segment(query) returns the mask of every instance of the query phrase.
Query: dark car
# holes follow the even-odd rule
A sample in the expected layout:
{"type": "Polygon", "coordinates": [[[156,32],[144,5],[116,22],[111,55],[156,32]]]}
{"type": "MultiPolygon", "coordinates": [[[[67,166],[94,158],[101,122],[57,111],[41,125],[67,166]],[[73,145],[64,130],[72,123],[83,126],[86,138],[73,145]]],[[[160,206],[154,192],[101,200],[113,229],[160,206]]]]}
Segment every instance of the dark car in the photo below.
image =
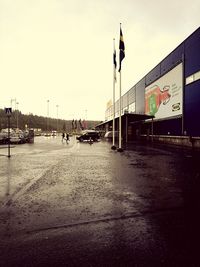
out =
{"type": "Polygon", "coordinates": [[[92,130],[86,130],[82,132],[82,135],[76,137],[76,139],[80,141],[80,142],[87,141],[98,141],[100,139],[100,135],[98,131],[92,130]]]}

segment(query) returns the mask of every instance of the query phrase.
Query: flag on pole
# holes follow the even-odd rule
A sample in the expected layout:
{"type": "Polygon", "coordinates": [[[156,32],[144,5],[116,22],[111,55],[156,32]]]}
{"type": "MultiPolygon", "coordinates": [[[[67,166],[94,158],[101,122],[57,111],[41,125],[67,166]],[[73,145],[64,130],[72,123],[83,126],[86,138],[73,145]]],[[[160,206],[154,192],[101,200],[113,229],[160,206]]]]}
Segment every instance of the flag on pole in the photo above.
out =
{"type": "Polygon", "coordinates": [[[114,81],[116,82],[117,81],[116,74],[117,63],[116,60],[116,50],[114,45],[113,59],[114,69],[114,81]]]}
{"type": "Polygon", "coordinates": [[[120,27],[120,33],[119,48],[120,52],[119,53],[119,70],[118,70],[120,73],[121,69],[121,63],[125,56],[125,47],[123,37],[121,26],[120,27]]]}

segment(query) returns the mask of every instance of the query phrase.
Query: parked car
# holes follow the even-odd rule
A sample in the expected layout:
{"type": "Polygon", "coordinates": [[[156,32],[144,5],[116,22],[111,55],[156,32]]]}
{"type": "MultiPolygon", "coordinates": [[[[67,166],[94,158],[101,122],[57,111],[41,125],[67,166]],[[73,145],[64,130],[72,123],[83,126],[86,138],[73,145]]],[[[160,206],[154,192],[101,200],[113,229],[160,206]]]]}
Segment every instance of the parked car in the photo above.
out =
{"type": "Polygon", "coordinates": [[[22,144],[26,143],[26,141],[24,133],[23,134],[21,130],[19,133],[12,133],[10,136],[10,143],[13,144],[22,144]]]}
{"type": "Polygon", "coordinates": [[[8,139],[8,134],[6,133],[1,132],[0,135],[0,144],[6,144],[8,139]]]}
{"type": "MultiPolygon", "coordinates": [[[[104,138],[109,139],[107,140],[111,140],[113,137],[113,131],[108,131],[107,133],[106,131],[104,138]]],[[[117,138],[119,137],[119,132],[118,131],[114,131],[114,135],[116,139],[117,138]]]]}
{"type": "Polygon", "coordinates": [[[100,135],[98,131],[92,130],[86,130],[82,132],[82,135],[76,137],[76,139],[80,141],[80,142],[87,141],[98,141],[100,139],[100,135]]]}
{"type": "Polygon", "coordinates": [[[10,143],[13,144],[19,144],[21,140],[19,136],[20,135],[14,134],[13,133],[10,137],[10,143]]]}

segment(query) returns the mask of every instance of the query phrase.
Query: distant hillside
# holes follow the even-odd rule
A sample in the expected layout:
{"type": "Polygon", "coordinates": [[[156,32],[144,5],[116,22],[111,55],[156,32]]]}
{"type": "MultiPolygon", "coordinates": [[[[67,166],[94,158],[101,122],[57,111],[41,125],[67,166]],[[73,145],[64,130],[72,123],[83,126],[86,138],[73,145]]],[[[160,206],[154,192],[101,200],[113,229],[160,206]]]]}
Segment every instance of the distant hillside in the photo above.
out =
{"type": "MultiPolygon", "coordinates": [[[[60,132],[65,131],[69,131],[69,132],[73,130],[73,128],[76,129],[80,130],[82,128],[93,129],[98,123],[99,125],[100,121],[91,121],[89,120],[85,121],[77,120],[71,121],[73,120],[67,120],[51,118],[44,117],[31,114],[27,115],[23,114],[19,111],[14,110],[12,114],[10,120],[11,128],[17,128],[17,123],[19,128],[23,130],[27,127],[28,128],[35,128],[40,129],[43,131],[48,131],[57,130],[60,132]]],[[[4,110],[0,108],[0,129],[7,128],[7,117],[4,110]]]]}

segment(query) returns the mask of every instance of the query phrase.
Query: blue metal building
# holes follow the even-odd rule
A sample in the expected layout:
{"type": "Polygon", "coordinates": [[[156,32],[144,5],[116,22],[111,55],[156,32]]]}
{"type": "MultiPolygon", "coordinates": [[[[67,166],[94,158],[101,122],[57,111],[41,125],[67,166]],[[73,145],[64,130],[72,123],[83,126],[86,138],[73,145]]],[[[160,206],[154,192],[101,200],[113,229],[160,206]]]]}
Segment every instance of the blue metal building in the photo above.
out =
{"type": "MultiPolygon", "coordinates": [[[[153,131],[153,135],[200,136],[200,123],[199,119],[200,113],[200,27],[195,31],[177,47],[166,57],[136,84],[122,96],[121,101],[122,113],[122,128],[127,139],[133,139],[136,132],[142,135],[153,131]],[[154,116],[153,122],[145,116],[140,119],[136,119],[136,115],[143,115],[154,116]]],[[[109,106],[106,111],[106,120],[97,128],[107,131],[112,129],[113,110],[113,106],[109,106]]],[[[118,129],[119,107],[119,99],[115,104],[115,110],[116,130],[118,129]]]]}
{"type": "Polygon", "coordinates": [[[194,32],[174,50],[143,78],[146,86],[150,84],[173,69],[179,64],[182,63],[182,75],[183,79],[182,94],[182,113],[180,118],[169,117],[165,120],[156,123],[155,119],[154,126],[154,133],[161,134],[166,134],[169,132],[173,135],[183,135],[183,134],[195,136],[200,136],[200,125],[199,121],[200,109],[200,28],[199,28],[194,32]]]}

